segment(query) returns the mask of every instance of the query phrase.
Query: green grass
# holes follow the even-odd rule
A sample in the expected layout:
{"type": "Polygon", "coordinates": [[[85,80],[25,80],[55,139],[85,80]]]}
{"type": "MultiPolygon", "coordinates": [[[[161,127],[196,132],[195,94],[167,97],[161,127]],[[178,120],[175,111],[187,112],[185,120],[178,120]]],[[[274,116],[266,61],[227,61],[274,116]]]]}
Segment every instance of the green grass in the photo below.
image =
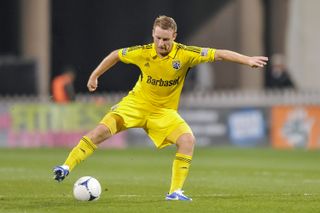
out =
{"type": "Polygon", "coordinates": [[[164,201],[164,196],[169,187],[172,161],[174,154],[174,149],[169,148],[159,151],[151,149],[135,149],[124,150],[99,150],[75,169],[63,183],[57,183],[53,181],[51,171],[52,167],[63,162],[69,151],[65,149],[0,149],[0,213],[25,212],[56,212],[89,212],[93,213],[102,212],[185,212],[199,212],[255,212],[320,212],[320,158],[319,151],[307,151],[303,150],[287,151],[278,151],[267,149],[205,148],[196,149],[189,177],[184,187],[185,192],[193,198],[193,202],[184,202],[164,201]],[[72,196],[72,185],[80,176],[90,175],[96,177],[101,183],[103,190],[101,198],[97,201],[91,202],[76,202],[72,196]]]}

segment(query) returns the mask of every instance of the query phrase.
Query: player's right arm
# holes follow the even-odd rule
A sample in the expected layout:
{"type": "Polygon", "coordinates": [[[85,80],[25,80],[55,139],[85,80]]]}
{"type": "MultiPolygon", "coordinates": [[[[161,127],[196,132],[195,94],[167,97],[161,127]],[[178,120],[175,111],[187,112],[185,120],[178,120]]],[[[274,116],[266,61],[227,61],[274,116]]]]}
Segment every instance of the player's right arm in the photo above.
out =
{"type": "Polygon", "coordinates": [[[120,59],[118,54],[118,50],[115,50],[112,52],[103,59],[102,61],[91,74],[88,81],[87,86],[89,91],[92,92],[96,90],[98,86],[98,78],[104,73],[117,63],[120,59]]]}

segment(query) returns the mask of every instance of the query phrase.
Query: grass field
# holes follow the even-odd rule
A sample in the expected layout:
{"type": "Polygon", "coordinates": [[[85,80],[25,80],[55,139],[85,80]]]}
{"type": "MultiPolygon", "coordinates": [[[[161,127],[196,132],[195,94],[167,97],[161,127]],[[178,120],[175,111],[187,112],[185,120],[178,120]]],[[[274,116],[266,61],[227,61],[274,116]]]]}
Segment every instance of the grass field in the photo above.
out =
{"type": "Polygon", "coordinates": [[[69,150],[63,149],[0,149],[0,212],[6,213],[19,212],[56,212],[89,212],[93,213],[100,212],[195,212],[199,213],[208,212],[320,212],[320,151],[307,151],[303,150],[287,151],[276,151],[268,149],[209,148],[196,150],[189,177],[184,188],[185,192],[193,198],[193,202],[165,201],[164,197],[169,187],[172,161],[174,154],[174,149],[169,148],[158,151],[151,149],[134,149],[125,150],[97,150],[96,153],[76,168],[63,183],[57,183],[53,181],[51,171],[52,167],[63,162],[69,150]],[[91,202],[83,202],[75,201],[72,196],[73,184],[80,176],[90,175],[96,177],[101,183],[103,190],[101,198],[97,201],[91,202]]]}

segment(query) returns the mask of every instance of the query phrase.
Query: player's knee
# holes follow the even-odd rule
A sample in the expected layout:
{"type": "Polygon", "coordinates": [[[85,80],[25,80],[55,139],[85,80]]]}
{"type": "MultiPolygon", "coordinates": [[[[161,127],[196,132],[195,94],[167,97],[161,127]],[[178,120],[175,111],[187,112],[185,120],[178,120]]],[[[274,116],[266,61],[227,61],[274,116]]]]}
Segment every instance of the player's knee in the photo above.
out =
{"type": "Polygon", "coordinates": [[[177,146],[180,148],[189,149],[193,149],[193,148],[195,144],[195,139],[193,135],[191,134],[184,134],[180,136],[177,141],[177,146]]]}
{"type": "Polygon", "coordinates": [[[109,113],[102,119],[101,124],[104,124],[108,129],[110,133],[111,131],[111,134],[115,134],[123,130],[124,126],[124,122],[121,116],[111,113],[109,113]]]}

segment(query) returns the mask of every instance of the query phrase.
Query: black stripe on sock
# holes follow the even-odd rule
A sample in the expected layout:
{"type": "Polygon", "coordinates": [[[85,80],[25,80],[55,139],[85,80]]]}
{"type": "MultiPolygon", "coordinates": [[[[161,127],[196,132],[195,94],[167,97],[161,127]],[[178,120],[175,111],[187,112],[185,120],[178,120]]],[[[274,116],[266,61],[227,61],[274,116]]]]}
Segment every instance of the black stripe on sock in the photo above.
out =
{"type": "Polygon", "coordinates": [[[182,157],[177,156],[176,155],[175,160],[183,161],[189,164],[191,163],[191,159],[189,159],[182,157]]]}
{"type": "Polygon", "coordinates": [[[82,139],[86,144],[92,148],[92,150],[95,150],[95,148],[90,141],[88,141],[84,136],[82,139]]]}

